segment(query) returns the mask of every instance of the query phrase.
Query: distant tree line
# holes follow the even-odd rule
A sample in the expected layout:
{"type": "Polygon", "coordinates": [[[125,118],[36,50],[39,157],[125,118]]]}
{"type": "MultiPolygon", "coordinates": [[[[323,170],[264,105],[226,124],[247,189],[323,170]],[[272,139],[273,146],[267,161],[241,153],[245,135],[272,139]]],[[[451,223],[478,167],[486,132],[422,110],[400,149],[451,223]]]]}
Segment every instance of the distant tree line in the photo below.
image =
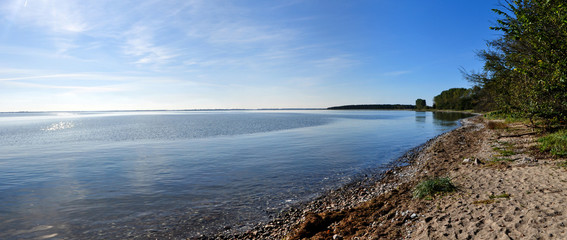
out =
{"type": "Polygon", "coordinates": [[[330,107],[327,109],[332,110],[411,110],[416,109],[414,105],[392,104],[366,104],[364,105],[349,105],[330,107]]]}
{"type": "Polygon", "coordinates": [[[474,87],[470,89],[450,89],[435,97],[434,102],[435,108],[460,109],[473,108],[480,111],[488,111],[497,110],[503,113],[516,115],[543,122],[547,125],[567,122],[567,5],[564,0],[504,0],[499,9],[493,9],[500,17],[492,29],[503,33],[498,39],[487,42],[488,48],[477,53],[484,63],[482,71],[478,72],[467,72],[463,70],[466,79],[473,83],[474,87]]]}

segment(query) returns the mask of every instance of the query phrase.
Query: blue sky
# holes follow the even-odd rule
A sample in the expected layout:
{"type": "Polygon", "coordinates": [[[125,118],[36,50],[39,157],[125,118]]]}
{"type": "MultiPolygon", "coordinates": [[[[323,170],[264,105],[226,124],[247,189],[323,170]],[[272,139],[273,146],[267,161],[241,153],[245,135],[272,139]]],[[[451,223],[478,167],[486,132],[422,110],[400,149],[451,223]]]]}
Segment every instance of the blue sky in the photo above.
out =
{"type": "Polygon", "coordinates": [[[471,86],[461,76],[459,69],[479,70],[482,65],[474,51],[486,48],[486,41],[498,37],[497,33],[488,29],[497,17],[489,10],[498,6],[498,0],[460,1],[438,0],[408,0],[396,1],[386,0],[350,1],[328,0],[223,0],[168,1],[158,0],[96,0],[91,1],[51,0],[2,0],[0,7],[0,111],[142,110],[149,109],[260,108],[315,108],[349,104],[413,104],[417,98],[424,98],[430,106],[434,96],[449,88],[471,86]]]}

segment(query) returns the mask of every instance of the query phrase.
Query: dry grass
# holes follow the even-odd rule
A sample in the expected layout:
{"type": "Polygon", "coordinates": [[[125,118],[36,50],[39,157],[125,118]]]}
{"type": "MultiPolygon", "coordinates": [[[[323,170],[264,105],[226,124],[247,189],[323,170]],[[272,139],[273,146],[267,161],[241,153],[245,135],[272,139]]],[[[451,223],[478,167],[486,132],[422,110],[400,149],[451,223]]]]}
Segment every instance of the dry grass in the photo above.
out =
{"type": "Polygon", "coordinates": [[[506,129],[508,126],[505,122],[501,121],[497,121],[491,120],[486,124],[487,128],[492,129],[506,129]]]}

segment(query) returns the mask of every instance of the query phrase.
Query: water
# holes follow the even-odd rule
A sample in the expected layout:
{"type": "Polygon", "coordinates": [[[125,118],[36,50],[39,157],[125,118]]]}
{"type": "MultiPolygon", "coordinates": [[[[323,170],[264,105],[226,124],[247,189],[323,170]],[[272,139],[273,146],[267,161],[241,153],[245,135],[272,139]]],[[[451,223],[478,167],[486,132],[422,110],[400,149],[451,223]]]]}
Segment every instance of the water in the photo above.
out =
{"type": "Polygon", "coordinates": [[[461,114],[451,114],[405,111],[167,111],[143,112],[0,113],[0,239],[59,239],[96,238],[101,239],[139,237],[150,231],[172,231],[182,227],[187,237],[218,230],[226,226],[237,228],[269,219],[271,215],[291,204],[311,199],[324,191],[349,182],[353,176],[391,161],[431,138],[456,127],[461,114]]]}

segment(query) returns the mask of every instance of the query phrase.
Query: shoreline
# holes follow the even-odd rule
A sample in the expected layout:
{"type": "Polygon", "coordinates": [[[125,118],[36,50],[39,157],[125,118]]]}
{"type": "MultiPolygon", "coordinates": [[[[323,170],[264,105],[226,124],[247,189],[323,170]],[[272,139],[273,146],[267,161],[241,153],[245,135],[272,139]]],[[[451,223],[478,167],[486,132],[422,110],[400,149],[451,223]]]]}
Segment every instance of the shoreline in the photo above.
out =
{"type": "Polygon", "coordinates": [[[261,224],[245,232],[236,233],[228,231],[211,237],[202,237],[198,239],[490,239],[567,239],[567,173],[567,159],[552,156],[539,150],[537,140],[540,135],[521,123],[501,123],[502,127],[490,127],[491,122],[479,115],[461,120],[462,126],[434,138],[395,161],[393,168],[385,172],[380,179],[363,178],[300,206],[282,213],[272,221],[261,224]],[[458,190],[452,193],[436,195],[428,199],[413,199],[412,190],[420,181],[434,177],[449,177],[458,190]]]}
{"type": "Polygon", "coordinates": [[[398,158],[389,163],[375,169],[384,171],[372,171],[357,177],[351,182],[339,188],[322,193],[323,194],[313,200],[301,203],[284,210],[271,220],[258,223],[249,229],[225,229],[225,231],[209,236],[196,237],[191,239],[295,239],[303,237],[291,236],[296,232],[298,228],[305,228],[305,222],[310,216],[319,215],[324,215],[329,212],[343,212],[350,209],[356,209],[369,202],[396,193],[398,188],[403,185],[408,185],[415,181],[416,176],[419,170],[420,161],[423,161],[423,156],[425,152],[448,135],[454,135],[456,131],[465,128],[469,128],[473,123],[469,120],[474,118],[478,119],[478,116],[474,116],[460,120],[461,126],[448,132],[441,134],[414,148],[408,151],[398,158]]]}

